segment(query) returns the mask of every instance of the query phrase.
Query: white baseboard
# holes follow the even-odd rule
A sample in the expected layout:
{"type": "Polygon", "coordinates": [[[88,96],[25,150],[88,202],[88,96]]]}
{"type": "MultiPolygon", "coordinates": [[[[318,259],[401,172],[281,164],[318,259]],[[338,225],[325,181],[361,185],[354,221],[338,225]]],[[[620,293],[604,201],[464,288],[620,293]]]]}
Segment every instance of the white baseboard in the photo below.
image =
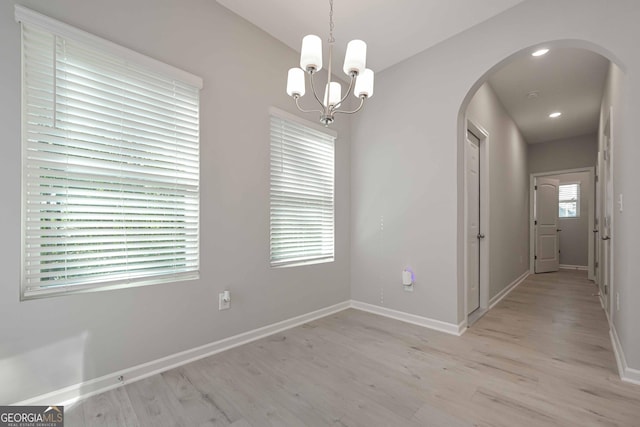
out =
{"type": "MultiPolygon", "coordinates": [[[[391,318],[446,333],[458,336],[462,335],[467,329],[467,319],[458,324],[450,323],[353,300],[350,300],[305,314],[188,350],[122,370],[97,378],[89,380],[12,404],[21,406],[36,405],[69,405],[81,400],[183,365],[300,325],[347,309],[352,308],[391,318]]],[[[514,288],[518,283],[509,287],[514,288]]]]}
{"type": "Polygon", "coordinates": [[[588,271],[588,266],[570,265],[566,265],[560,264],[559,267],[561,269],[577,270],[584,271],[588,271]]]}
{"type": "Polygon", "coordinates": [[[610,324],[610,335],[620,377],[622,381],[640,385],[640,370],[628,367],[624,353],[615,328],[613,324],[610,324]]]}
{"type": "Polygon", "coordinates": [[[452,323],[445,322],[387,308],[358,301],[352,300],[351,305],[352,308],[391,318],[431,329],[458,336],[462,335],[466,329],[466,320],[457,325],[452,323]]]}
{"type": "Polygon", "coordinates": [[[493,308],[504,298],[512,291],[524,281],[531,273],[527,270],[521,276],[516,279],[492,298],[490,299],[489,304],[489,309],[493,308]]]}
{"type": "Polygon", "coordinates": [[[118,387],[209,356],[262,338],[341,311],[351,307],[350,300],[334,305],[230,337],[214,342],[116,372],[34,397],[14,404],[19,406],[38,405],[68,405],[77,401],[118,387]],[[121,375],[125,379],[122,381],[117,380],[121,375]]]}

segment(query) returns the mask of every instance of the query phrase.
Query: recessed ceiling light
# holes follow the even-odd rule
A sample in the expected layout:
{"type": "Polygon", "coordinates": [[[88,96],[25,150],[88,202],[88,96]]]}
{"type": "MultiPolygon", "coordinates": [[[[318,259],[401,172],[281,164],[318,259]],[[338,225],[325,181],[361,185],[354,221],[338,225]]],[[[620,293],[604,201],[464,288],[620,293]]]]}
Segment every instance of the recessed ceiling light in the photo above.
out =
{"type": "Polygon", "coordinates": [[[556,118],[562,115],[562,113],[560,112],[554,112],[548,115],[550,116],[548,117],[552,118],[556,118]]]}
{"type": "Polygon", "coordinates": [[[540,49],[532,53],[532,56],[536,57],[544,55],[549,52],[549,49],[545,48],[541,49],[540,49]]]}

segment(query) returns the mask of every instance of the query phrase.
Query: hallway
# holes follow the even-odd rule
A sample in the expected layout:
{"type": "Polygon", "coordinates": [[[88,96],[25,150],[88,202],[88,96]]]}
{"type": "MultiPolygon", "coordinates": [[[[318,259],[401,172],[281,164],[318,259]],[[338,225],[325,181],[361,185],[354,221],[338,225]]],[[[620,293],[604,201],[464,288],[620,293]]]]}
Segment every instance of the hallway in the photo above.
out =
{"type": "Polygon", "coordinates": [[[617,373],[605,316],[597,298],[595,285],[587,280],[585,272],[562,271],[530,277],[462,336],[457,337],[356,310],[350,309],[93,397],[67,409],[67,425],[187,425],[225,425],[242,426],[287,425],[382,426],[386,425],[455,427],[460,426],[637,426],[640,419],[640,387],[621,382],[617,373]]]}
{"type": "Polygon", "coordinates": [[[586,276],[586,271],[561,270],[555,273],[532,275],[465,334],[465,339],[475,342],[475,349],[491,347],[483,356],[492,356],[487,368],[502,372],[505,380],[511,376],[513,381],[506,381],[499,385],[480,385],[471,400],[473,405],[480,403],[477,410],[483,413],[490,407],[491,419],[500,417],[514,421],[511,425],[610,425],[631,426],[638,425],[640,416],[640,387],[622,382],[619,378],[612,348],[606,316],[597,296],[598,289],[586,276]]]}

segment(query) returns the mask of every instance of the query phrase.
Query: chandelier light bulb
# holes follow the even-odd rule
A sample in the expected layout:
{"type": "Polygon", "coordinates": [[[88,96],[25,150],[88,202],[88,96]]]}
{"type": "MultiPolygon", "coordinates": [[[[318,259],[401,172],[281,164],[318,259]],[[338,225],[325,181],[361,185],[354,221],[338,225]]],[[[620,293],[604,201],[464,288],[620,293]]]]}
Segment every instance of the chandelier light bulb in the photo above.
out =
{"type": "Polygon", "coordinates": [[[303,69],[297,68],[291,68],[288,73],[287,86],[287,94],[290,96],[304,96],[305,92],[305,75],[303,69]]]}
{"type": "Polygon", "coordinates": [[[302,42],[300,66],[302,70],[309,72],[311,69],[315,72],[322,70],[322,42],[319,36],[313,35],[308,35],[303,38],[302,42]]]}
{"type": "Polygon", "coordinates": [[[326,108],[326,106],[333,107],[338,107],[342,96],[341,93],[341,85],[337,82],[331,82],[327,84],[324,97],[324,104],[326,108]],[[327,105],[327,99],[329,96],[329,102],[327,105]]]}
{"type": "Polygon", "coordinates": [[[365,97],[366,98],[371,98],[373,94],[374,84],[374,72],[369,69],[365,69],[358,77],[356,81],[355,87],[354,94],[357,98],[365,97]]]}
{"type": "Polygon", "coordinates": [[[365,70],[366,64],[366,54],[367,46],[365,42],[361,40],[353,40],[348,43],[345,58],[343,70],[347,75],[351,75],[351,73],[361,74],[365,70]]]}

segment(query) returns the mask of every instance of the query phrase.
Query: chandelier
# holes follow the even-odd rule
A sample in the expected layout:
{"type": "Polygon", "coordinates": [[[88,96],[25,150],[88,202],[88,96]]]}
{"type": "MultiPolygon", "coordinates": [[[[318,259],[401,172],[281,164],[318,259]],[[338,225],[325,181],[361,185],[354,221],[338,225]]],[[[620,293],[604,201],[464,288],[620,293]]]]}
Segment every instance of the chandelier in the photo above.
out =
{"type": "Polygon", "coordinates": [[[335,40],[333,36],[334,25],[333,20],[333,0],[330,0],[329,25],[329,35],[328,42],[329,46],[328,67],[327,73],[328,77],[322,102],[317,92],[313,76],[322,69],[322,42],[319,36],[313,35],[308,35],[303,38],[301,51],[300,68],[292,68],[288,71],[287,94],[294,98],[297,108],[304,113],[309,113],[313,112],[320,113],[320,122],[327,126],[334,122],[335,114],[341,113],[348,114],[356,113],[363,107],[365,99],[370,98],[373,94],[374,72],[366,67],[366,43],[361,40],[353,40],[348,43],[344,62],[343,71],[350,79],[348,88],[343,97],[342,88],[339,82],[332,81],[332,56],[335,40]],[[309,75],[311,90],[321,109],[305,109],[300,106],[300,98],[305,95],[306,83],[305,73],[309,75]],[[360,105],[355,109],[350,111],[339,109],[352,91],[355,97],[360,99],[360,105]]]}

